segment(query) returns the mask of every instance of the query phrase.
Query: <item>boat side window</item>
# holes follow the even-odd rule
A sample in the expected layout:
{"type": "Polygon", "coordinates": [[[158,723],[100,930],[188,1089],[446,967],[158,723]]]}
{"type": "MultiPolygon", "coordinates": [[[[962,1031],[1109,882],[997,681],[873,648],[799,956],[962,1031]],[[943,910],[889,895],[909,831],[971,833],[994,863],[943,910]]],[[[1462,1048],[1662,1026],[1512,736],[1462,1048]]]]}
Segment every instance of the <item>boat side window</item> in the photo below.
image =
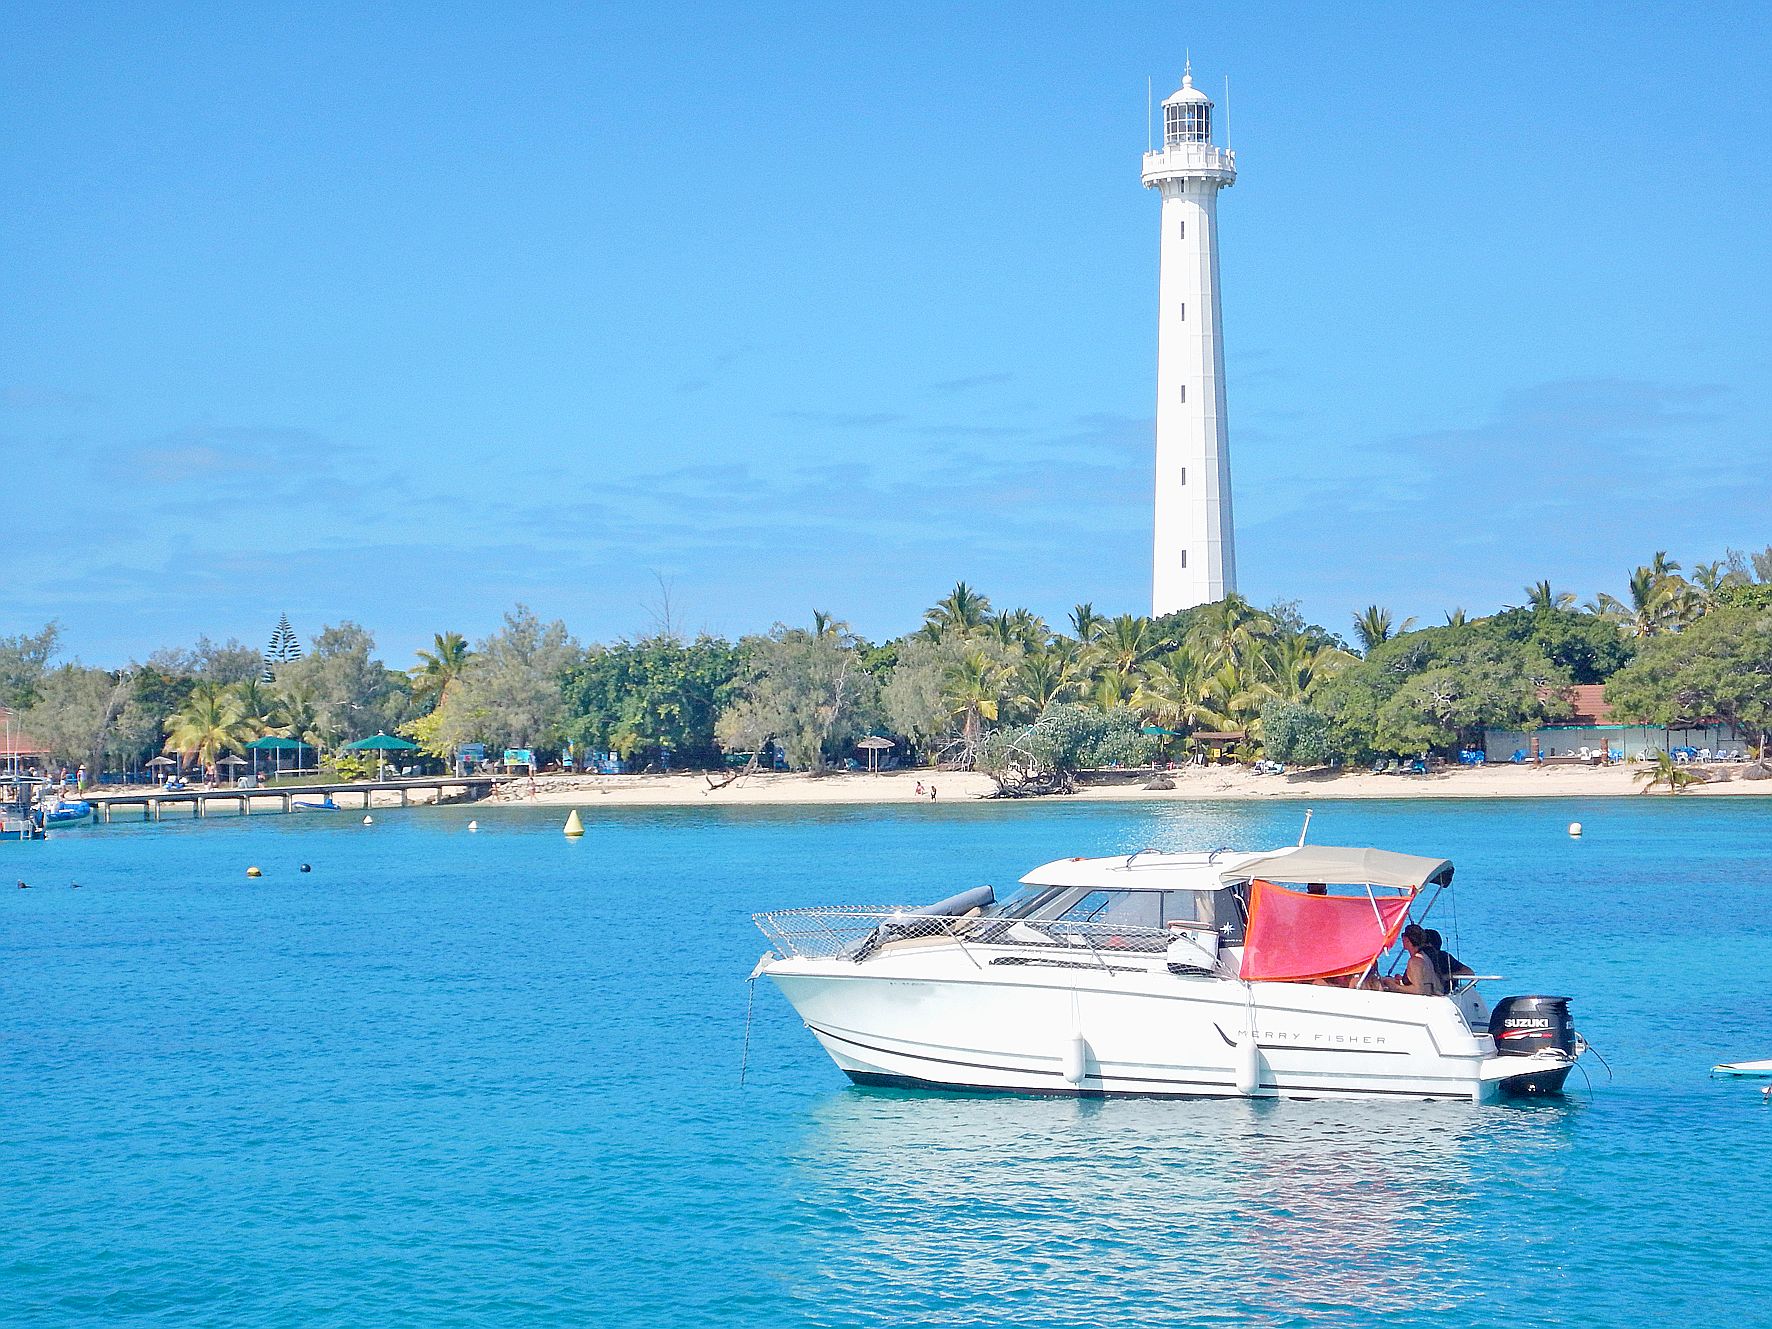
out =
{"type": "Polygon", "coordinates": [[[1226,888],[1211,890],[1184,890],[1163,892],[1162,920],[1165,925],[1171,922],[1197,923],[1212,928],[1229,944],[1241,944],[1245,929],[1242,903],[1236,891],[1226,888]]]}
{"type": "Polygon", "coordinates": [[[986,916],[1017,918],[1027,918],[1062,893],[1064,888],[1039,886],[1031,886],[1023,888],[1007,899],[996,902],[984,911],[986,916]]]}
{"type": "Polygon", "coordinates": [[[1132,927],[1160,928],[1160,893],[1152,891],[1098,891],[1090,891],[1060,916],[1063,921],[1104,923],[1132,927]]]}

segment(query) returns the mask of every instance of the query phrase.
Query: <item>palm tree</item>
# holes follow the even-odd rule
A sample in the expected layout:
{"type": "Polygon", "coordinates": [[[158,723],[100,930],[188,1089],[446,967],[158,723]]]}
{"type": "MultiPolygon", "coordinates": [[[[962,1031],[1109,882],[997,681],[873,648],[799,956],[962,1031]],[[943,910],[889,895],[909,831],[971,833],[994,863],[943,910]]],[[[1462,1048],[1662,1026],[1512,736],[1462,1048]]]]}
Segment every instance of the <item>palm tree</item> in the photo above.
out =
{"type": "Polygon", "coordinates": [[[1264,655],[1267,689],[1280,701],[1309,702],[1328,679],[1356,662],[1357,656],[1332,645],[1315,646],[1303,635],[1280,638],[1264,655]]]}
{"type": "Polygon", "coordinates": [[[1207,680],[1196,655],[1185,647],[1144,663],[1131,703],[1140,708],[1154,721],[1170,729],[1190,729],[1207,721],[1207,680]]]}
{"type": "Polygon", "coordinates": [[[1528,585],[1525,589],[1527,597],[1526,607],[1536,612],[1573,608],[1576,603],[1576,596],[1566,592],[1553,592],[1549,579],[1528,585]]]}
{"type": "Polygon", "coordinates": [[[1634,778],[1643,782],[1643,793],[1653,792],[1657,785],[1665,784],[1670,793],[1678,794],[1688,785],[1704,782],[1703,777],[1697,773],[1680,767],[1669,753],[1658,753],[1652,765],[1636,772],[1634,778]]]}
{"type": "Polygon", "coordinates": [[[1057,651],[1045,650],[1030,653],[1020,662],[1014,678],[1014,701],[1032,717],[1036,718],[1055,702],[1063,700],[1074,684],[1072,661],[1057,651]]]}
{"type": "Polygon", "coordinates": [[[1138,687],[1138,678],[1134,673],[1109,667],[1095,674],[1086,699],[1100,710],[1107,711],[1122,706],[1135,704],[1134,700],[1138,687]]]}
{"type": "Polygon", "coordinates": [[[317,701],[310,688],[280,686],[277,699],[276,724],[271,732],[279,736],[293,739],[314,748],[317,752],[327,746],[330,736],[324,731],[317,701]]]}
{"type": "Polygon", "coordinates": [[[452,631],[434,634],[432,651],[417,651],[418,664],[409,672],[414,681],[414,698],[439,701],[448,685],[461,676],[473,654],[462,634],[452,631]]]}
{"type": "Polygon", "coordinates": [[[205,768],[212,767],[224,753],[243,751],[245,743],[254,738],[234,690],[209,683],[199,683],[192,691],[182,708],[166,721],[167,739],[164,750],[178,753],[187,760],[194,758],[205,768]]]}
{"type": "Polygon", "coordinates": [[[1447,612],[1445,616],[1447,627],[1460,628],[1466,626],[1467,620],[1465,611],[1460,607],[1447,612]]]}
{"type": "Polygon", "coordinates": [[[280,723],[281,701],[274,691],[263,682],[259,675],[234,685],[234,695],[239,703],[243,719],[254,732],[253,738],[261,737],[269,733],[280,723]]]}
{"type": "Polygon", "coordinates": [[[976,746],[982,734],[983,722],[997,720],[1006,670],[982,650],[969,652],[945,671],[942,684],[942,695],[950,713],[961,718],[963,738],[969,746],[976,746]]]}
{"type": "Polygon", "coordinates": [[[1094,641],[1106,627],[1107,619],[1094,611],[1092,602],[1084,602],[1075,606],[1069,617],[1075,638],[1081,644],[1088,644],[1094,641]]]}
{"type": "Polygon", "coordinates": [[[1246,599],[1233,593],[1221,601],[1201,607],[1189,633],[1189,642],[1200,654],[1203,660],[1215,667],[1230,662],[1242,668],[1274,642],[1278,627],[1268,615],[1254,608],[1246,599]]]}
{"type": "Polygon", "coordinates": [[[1129,677],[1159,644],[1150,629],[1150,620],[1137,615],[1124,614],[1116,616],[1096,640],[1095,647],[1109,670],[1129,677]]]}
{"type": "Polygon", "coordinates": [[[1629,578],[1627,589],[1628,600],[1621,600],[1603,592],[1587,606],[1589,612],[1615,623],[1627,637],[1645,638],[1676,630],[1701,612],[1700,605],[1691,592],[1691,586],[1679,575],[1680,565],[1668,560],[1664,551],[1657,551],[1651,563],[1634,569],[1629,578]]]}
{"type": "Polygon", "coordinates": [[[924,624],[935,628],[937,637],[950,630],[968,632],[981,626],[992,609],[989,599],[960,580],[951,592],[926,611],[924,624]]]}
{"type": "Polygon", "coordinates": [[[1363,652],[1369,654],[1372,649],[1396,635],[1408,632],[1416,621],[1412,616],[1393,628],[1393,615],[1389,609],[1373,605],[1353,616],[1353,628],[1363,647],[1363,652]]]}

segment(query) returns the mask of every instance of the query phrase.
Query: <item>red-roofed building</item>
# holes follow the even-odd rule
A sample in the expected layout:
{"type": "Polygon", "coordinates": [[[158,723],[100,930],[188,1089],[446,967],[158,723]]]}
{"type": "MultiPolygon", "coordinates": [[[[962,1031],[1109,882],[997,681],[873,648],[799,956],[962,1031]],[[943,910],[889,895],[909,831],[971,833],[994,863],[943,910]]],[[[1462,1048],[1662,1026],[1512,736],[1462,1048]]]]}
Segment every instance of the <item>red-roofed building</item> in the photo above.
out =
{"type": "Polygon", "coordinates": [[[12,708],[0,707],[0,759],[6,760],[9,765],[20,759],[39,761],[48,755],[48,748],[24,732],[21,727],[17,713],[12,708]]]}

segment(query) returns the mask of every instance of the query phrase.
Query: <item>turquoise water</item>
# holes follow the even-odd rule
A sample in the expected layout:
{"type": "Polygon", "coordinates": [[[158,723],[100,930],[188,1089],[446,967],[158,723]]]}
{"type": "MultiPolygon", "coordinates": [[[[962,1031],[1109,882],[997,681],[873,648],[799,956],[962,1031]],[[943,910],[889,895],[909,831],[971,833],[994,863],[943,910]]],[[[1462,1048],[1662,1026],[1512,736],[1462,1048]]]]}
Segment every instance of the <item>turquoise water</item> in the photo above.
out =
{"type": "Polygon", "coordinates": [[[1456,952],[1514,990],[1573,993],[1578,1025],[1615,1068],[1563,1103],[1508,1106],[1026,1100],[915,1095],[850,1088],[768,985],[758,984],[746,1085],[739,1085],[747,974],[763,947],[751,911],[823,901],[931,898],[984,879],[1001,885],[1047,858],[1141,847],[1264,846],[1297,838],[1298,806],[916,805],[873,810],[597,812],[582,843],[560,836],[562,812],[431,810],[352,816],[99,828],[5,850],[32,889],[0,891],[0,1312],[6,1324],[426,1325],[1377,1324],[1766,1323],[1772,1223],[1765,1168],[1772,1116],[1756,1085],[1709,1080],[1713,1062],[1772,1056],[1772,801],[1664,800],[1323,805],[1312,838],[1450,855],[1459,863],[1456,952]]]}

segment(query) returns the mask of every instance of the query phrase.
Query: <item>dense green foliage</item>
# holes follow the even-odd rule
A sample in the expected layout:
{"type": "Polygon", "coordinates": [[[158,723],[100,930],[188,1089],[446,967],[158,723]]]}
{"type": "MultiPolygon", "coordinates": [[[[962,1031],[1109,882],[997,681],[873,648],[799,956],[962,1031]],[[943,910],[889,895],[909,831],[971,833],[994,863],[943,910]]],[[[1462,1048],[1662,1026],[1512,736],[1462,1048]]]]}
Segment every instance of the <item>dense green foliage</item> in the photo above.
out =
{"type": "Polygon", "coordinates": [[[406,672],[384,665],[369,631],[348,621],[322,628],[303,658],[266,667],[260,655],[235,641],[160,652],[120,670],[55,663],[57,627],[0,638],[0,699],[61,763],[135,767],[163,749],[209,765],[263,734],[290,736],[336,757],[346,743],[381,731],[407,733],[435,758],[449,761],[464,743],[533,748],[546,761],[564,747],[613,752],[640,767],[709,765],[745,753],[777,754],[795,769],[822,770],[858,760],[857,740],[872,733],[893,738],[892,760],[980,767],[1011,786],[1063,783],[1089,766],[1130,765],[1224,751],[1308,765],[1453,751],[1496,729],[1529,731],[1570,715],[1570,687],[1601,682],[1620,720],[1659,724],[1728,722],[1766,742],[1772,734],[1772,548],[1683,570],[1662,552],[1629,574],[1622,595],[1601,594],[1583,606],[1545,580],[1527,585],[1523,603],[1483,617],[1452,610],[1443,625],[1421,628],[1374,604],[1350,618],[1358,651],[1284,601],[1261,610],[1238,596],[1156,619],[1076,605],[1058,629],[1025,608],[1001,610],[963,581],[933,605],[915,630],[888,642],[865,642],[829,612],[734,643],[706,635],[688,641],[667,628],[650,637],[582,650],[564,627],[516,606],[498,631],[470,646],[459,632],[439,631],[406,672]]]}
{"type": "Polygon", "coordinates": [[[727,642],[704,635],[689,643],[660,635],[591,650],[582,663],[567,672],[563,685],[566,737],[582,748],[613,752],[642,766],[657,766],[668,752],[674,764],[713,765],[721,758],[715,735],[715,720],[731,698],[740,660],[740,652],[727,642]]]}

